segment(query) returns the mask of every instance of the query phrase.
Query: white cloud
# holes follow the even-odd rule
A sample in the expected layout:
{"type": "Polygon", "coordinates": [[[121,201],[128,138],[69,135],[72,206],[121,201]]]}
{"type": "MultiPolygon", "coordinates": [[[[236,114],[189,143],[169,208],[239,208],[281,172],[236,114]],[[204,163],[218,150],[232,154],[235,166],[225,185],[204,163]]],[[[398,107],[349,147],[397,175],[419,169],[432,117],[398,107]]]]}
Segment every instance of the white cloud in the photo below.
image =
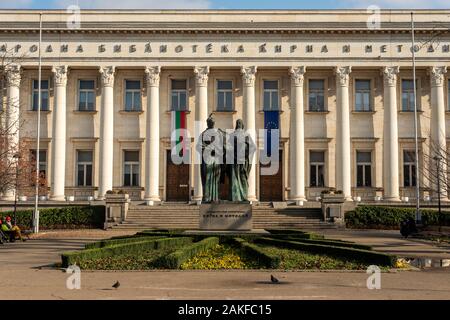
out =
{"type": "Polygon", "coordinates": [[[371,5],[376,5],[383,9],[422,9],[445,8],[449,8],[450,4],[448,0],[426,0],[428,1],[420,0],[348,0],[348,7],[359,8],[366,8],[371,5]]]}
{"type": "Polygon", "coordinates": [[[34,0],[17,0],[13,1],[2,1],[0,4],[0,8],[3,9],[13,9],[28,8],[32,5],[33,1],[34,0]]]}
{"type": "Polygon", "coordinates": [[[55,7],[63,8],[72,5],[79,5],[83,9],[205,9],[210,8],[210,0],[94,0],[88,1],[66,0],[55,1],[55,7]]]}

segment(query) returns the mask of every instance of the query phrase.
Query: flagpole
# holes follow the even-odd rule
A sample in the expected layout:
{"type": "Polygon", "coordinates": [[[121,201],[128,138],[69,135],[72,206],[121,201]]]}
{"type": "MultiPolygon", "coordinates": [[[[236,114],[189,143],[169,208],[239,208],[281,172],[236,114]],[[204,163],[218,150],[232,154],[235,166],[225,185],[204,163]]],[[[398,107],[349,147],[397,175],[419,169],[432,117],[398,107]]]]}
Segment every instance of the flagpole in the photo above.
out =
{"type": "Polygon", "coordinates": [[[420,188],[419,165],[418,137],[417,104],[417,99],[416,76],[416,63],[415,40],[414,12],[411,12],[411,17],[412,53],[413,75],[413,84],[414,106],[414,125],[415,147],[415,163],[416,169],[415,167],[416,183],[416,223],[421,223],[420,206],[420,188]]]}
{"type": "Polygon", "coordinates": [[[42,33],[42,11],[39,14],[39,46],[38,79],[38,99],[37,122],[37,133],[36,156],[36,165],[35,188],[35,202],[33,222],[33,232],[38,234],[39,230],[39,212],[38,208],[39,200],[39,178],[40,174],[39,169],[39,163],[40,159],[39,155],[40,151],[40,132],[41,94],[41,87],[42,65],[41,53],[42,33]]]}

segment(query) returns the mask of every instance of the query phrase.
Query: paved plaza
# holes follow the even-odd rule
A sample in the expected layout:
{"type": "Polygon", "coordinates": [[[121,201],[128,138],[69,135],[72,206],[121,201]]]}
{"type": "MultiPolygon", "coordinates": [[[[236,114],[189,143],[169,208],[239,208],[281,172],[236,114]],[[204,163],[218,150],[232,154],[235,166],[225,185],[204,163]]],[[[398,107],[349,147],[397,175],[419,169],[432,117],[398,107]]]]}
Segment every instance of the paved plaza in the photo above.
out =
{"type": "MultiPolygon", "coordinates": [[[[99,230],[81,230],[43,233],[24,243],[8,244],[0,247],[0,299],[190,299],[378,299],[450,299],[450,268],[432,268],[421,270],[382,272],[381,283],[381,290],[369,290],[366,286],[367,274],[363,272],[297,272],[243,271],[159,271],[137,272],[81,272],[81,290],[67,290],[66,285],[67,274],[62,270],[50,267],[60,260],[60,252],[79,249],[87,242],[108,237],[126,234],[126,232],[107,232],[99,230]],[[269,282],[270,274],[274,274],[281,279],[281,284],[274,285],[269,282]],[[110,287],[118,280],[122,284],[117,291],[110,287]]],[[[334,231],[326,231],[328,237],[344,239],[373,245],[376,250],[395,253],[404,256],[422,256],[440,258],[448,258],[450,249],[444,246],[438,247],[426,243],[400,239],[398,232],[384,231],[334,231]]]]}

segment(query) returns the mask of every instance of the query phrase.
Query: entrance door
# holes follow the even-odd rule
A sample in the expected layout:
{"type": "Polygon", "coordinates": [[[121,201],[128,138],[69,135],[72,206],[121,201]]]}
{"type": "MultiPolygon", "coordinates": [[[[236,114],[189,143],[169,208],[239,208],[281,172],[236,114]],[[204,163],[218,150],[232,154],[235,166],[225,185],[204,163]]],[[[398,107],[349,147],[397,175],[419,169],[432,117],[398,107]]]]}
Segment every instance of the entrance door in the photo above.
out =
{"type": "Polygon", "coordinates": [[[228,200],[229,196],[229,189],[230,185],[229,183],[229,179],[227,175],[225,175],[224,180],[225,178],[223,185],[222,182],[219,186],[219,191],[220,189],[219,195],[219,199],[222,200],[228,200]]]}
{"type": "Polygon", "coordinates": [[[166,183],[166,201],[188,202],[190,197],[189,196],[189,164],[183,164],[177,165],[172,162],[171,156],[171,152],[169,149],[167,152],[167,156],[166,183]]]}
{"type": "MultiPolygon", "coordinates": [[[[283,173],[282,166],[282,149],[279,152],[279,167],[277,173],[273,175],[261,175],[261,169],[260,172],[260,201],[262,202],[283,201],[283,188],[282,171],[283,173]]],[[[260,168],[267,167],[271,164],[266,165],[260,164],[260,168]]]]}

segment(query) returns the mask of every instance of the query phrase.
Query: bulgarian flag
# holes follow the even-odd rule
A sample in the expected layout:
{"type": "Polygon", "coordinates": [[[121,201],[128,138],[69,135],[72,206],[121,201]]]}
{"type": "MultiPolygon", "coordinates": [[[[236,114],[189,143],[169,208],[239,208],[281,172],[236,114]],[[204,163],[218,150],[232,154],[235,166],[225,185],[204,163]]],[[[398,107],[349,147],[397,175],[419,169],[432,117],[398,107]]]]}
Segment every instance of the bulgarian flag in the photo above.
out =
{"type": "Polygon", "coordinates": [[[186,139],[186,132],[187,128],[186,123],[187,123],[186,118],[186,111],[172,111],[172,152],[181,156],[185,155],[186,146],[188,145],[186,139]]]}

